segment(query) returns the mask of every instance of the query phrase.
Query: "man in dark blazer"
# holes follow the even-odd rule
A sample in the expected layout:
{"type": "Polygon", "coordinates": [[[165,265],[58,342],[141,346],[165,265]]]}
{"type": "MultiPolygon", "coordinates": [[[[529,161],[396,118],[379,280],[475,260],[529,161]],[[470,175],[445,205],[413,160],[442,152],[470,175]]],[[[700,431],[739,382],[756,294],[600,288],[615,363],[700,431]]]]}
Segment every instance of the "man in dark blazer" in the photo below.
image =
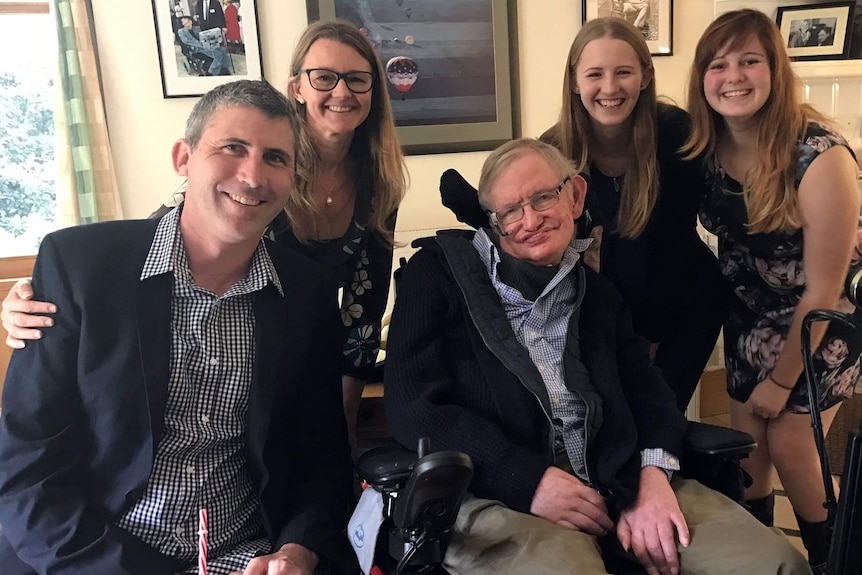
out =
{"type": "Polygon", "coordinates": [[[165,575],[196,572],[199,509],[207,509],[209,573],[304,574],[328,571],[349,552],[344,531],[351,504],[351,464],[341,403],[338,364],[340,327],[333,284],[316,264],[261,238],[266,226],[281,209],[293,186],[291,108],[282,95],[266,82],[241,81],[217,87],[195,104],[183,138],[173,146],[176,173],[188,179],[185,205],[158,220],[118,221],[71,228],[48,235],[41,245],[32,280],[36,298],[57,303],[56,325],[40,340],[14,352],[4,385],[0,434],[0,571],[5,575],[44,574],[165,575]]]}
{"type": "Polygon", "coordinates": [[[634,334],[630,314],[610,280],[585,266],[581,256],[591,240],[577,240],[576,223],[584,207],[586,182],[556,148],[534,139],[510,141],[491,153],[482,168],[478,196],[491,224],[477,231],[445,230],[428,239],[403,270],[389,332],[385,380],[387,417],[397,440],[404,445],[415,445],[419,437],[428,437],[435,449],[464,451],[472,458],[474,469],[469,498],[461,506],[444,563],[452,572],[476,575],[519,575],[526,573],[607,574],[604,558],[639,562],[652,574],[811,573],[803,556],[739,505],[694,481],[675,478],[686,423],[658,369],[651,364],[648,341],[634,334]]]}
{"type": "Polygon", "coordinates": [[[201,30],[207,30],[216,28],[220,28],[226,32],[226,22],[223,8],[219,0],[197,0],[195,7],[195,20],[201,30]]]}

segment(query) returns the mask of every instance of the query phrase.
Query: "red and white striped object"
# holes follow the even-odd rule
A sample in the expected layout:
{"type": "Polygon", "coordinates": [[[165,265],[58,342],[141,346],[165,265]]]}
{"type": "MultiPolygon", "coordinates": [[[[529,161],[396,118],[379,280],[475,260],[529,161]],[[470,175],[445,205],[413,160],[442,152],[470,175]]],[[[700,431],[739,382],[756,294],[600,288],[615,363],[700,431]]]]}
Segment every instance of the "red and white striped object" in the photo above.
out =
{"type": "Polygon", "coordinates": [[[201,508],[199,512],[199,528],[198,533],[199,537],[198,544],[198,575],[207,575],[207,547],[208,541],[207,518],[207,511],[205,508],[201,508]]]}

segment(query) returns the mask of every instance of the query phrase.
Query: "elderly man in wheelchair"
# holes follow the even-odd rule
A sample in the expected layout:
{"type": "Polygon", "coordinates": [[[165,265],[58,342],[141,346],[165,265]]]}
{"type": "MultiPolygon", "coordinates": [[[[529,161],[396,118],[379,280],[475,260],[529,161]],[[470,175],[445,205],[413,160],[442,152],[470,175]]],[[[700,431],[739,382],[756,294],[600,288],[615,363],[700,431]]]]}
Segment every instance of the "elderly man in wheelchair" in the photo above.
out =
{"type": "MultiPolygon", "coordinates": [[[[785,538],[765,527],[732,500],[677,473],[686,441],[686,423],[658,370],[650,365],[648,342],[633,334],[629,316],[612,284],[584,265],[580,255],[589,242],[576,239],[576,222],[583,209],[586,182],[555,148],[526,138],[505,144],[486,159],[479,185],[479,199],[489,215],[490,229],[442,231],[427,240],[403,269],[391,324],[385,378],[387,416],[396,440],[410,447],[426,436],[452,465],[449,495],[433,488],[447,482],[433,477],[433,453],[420,459],[407,487],[409,498],[395,501],[395,522],[408,554],[423,546],[414,527],[423,524],[445,530],[447,516],[454,525],[435,550],[447,571],[454,574],[574,573],[584,575],[646,570],[647,574],[810,573],[806,560],[785,538]]],[[[380,474],[365,462],[366,475],[375,475],[380,491],[380,474]]]]}
{"type": "Polygon", "coordinates": [[[184,16],[180,19],[183,26],[177,30],[177,37],[181,43],[183,52],[189,59],[191,67],[198,68],[193,61],[196,58],[202,58],[209,63],[208,71],[203,71],[203,75],[215,76],[222,75],[230,75],[228,64],[229,57],[226,48],[222,45],[210,45],[202,40],[200,33],[194,29],[192,17],[184,16]]]}

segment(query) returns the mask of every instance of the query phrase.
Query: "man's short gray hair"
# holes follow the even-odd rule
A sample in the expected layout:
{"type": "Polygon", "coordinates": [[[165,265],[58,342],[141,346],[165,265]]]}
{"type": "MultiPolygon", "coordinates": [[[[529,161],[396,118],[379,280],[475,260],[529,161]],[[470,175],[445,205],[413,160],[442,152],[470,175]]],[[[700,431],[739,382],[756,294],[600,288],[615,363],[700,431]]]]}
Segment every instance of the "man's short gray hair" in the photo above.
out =
{"type": "Polygon", "coordinates": [[[286,97],[265,80],[241,80],[219,85],[208,92],[195,104],[187,121],[184,139],[191,149],[195,149],[213,114],[221,107],[244,107],[257,109],[270,119],[288,118],[294,126],[294,113],[286,97]]]}
{"type": "Polygon", "coordinates": [[[481,172],[478,189],[478,199],[483,208],[490,211],[494,209],[490,202],[490,191],[495,181],[502,171],[514,160],[526,152],[534,152],[544,159],[553,171],[558,173],[560,179],[575,176],[579,174],[573,162],[565,157],[557,148],[533,138],[520,138],[508,142],[500,146],[490,154],[484,163],[481,172]]]}

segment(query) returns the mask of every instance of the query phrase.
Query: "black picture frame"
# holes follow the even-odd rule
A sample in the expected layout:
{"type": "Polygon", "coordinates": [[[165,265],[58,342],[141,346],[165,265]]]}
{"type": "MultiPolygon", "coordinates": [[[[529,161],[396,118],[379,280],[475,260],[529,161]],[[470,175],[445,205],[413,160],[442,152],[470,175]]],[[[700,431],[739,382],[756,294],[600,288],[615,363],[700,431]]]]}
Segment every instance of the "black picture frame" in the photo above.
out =
{"type": "Polygon", "coordinates": [[[386,77],[379,84],[385,86],[392,102],[399,139],[406,154],[427,154],[490,150],[517,136],[517,67],[516,0],[473,0],[469,2],[395,0],[307,0],[308,20],[340,18],[351,21],[366,33],[385,69],[389,68],[394,80],[399,69],[394,58],[408,58],[416,64],[418,72],[406,92],[399,92],[386,77]],[[359,10],[360,3],[369,9],[359,10]]]}
{"type": "Polygon", "coordinates": [[[843,59],[848,57],[851,39],[851,23],[855,7],[855,0],[829,3],[778,7],[776,20],[791,59],[797,61],[809,61],[843,59]]]}
{"type": "Polygon", "coordinates": [[[626,19],[638,27],[643,34],[652,56],[673,56],[673,0],[635,0],[631,1],[615,0],[582,0],[582,23],[600,17],[617,17],[626,19]]]}
{"type": "Polygon", "coordinates": [[[202,11],[206,10],[208,18],[196,13],[198,1],[194,0],[151,0],[152,4],[163,96],[167,98],[196,97],[202,95],[218,85],[237,80],[246,79],[256,80],[263,78],[263,72],[257,12],[257,0],[242,0],[241,5],[229,4],[234,9],[225,9],[218,0],[210,5],[210,0],[201,0],[202,11]],[[181,41],[182,20],[187,17],[192,18],[192,32],[196,40],[202,43],[202,47],[193,47],[181,41]],[[220,51],[216,57],[224,60],[220,73],[225,75],[209,75],[215,50],[220,51]],[[207,18],[215,25],[206,31],[207,18]]]}

